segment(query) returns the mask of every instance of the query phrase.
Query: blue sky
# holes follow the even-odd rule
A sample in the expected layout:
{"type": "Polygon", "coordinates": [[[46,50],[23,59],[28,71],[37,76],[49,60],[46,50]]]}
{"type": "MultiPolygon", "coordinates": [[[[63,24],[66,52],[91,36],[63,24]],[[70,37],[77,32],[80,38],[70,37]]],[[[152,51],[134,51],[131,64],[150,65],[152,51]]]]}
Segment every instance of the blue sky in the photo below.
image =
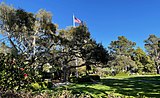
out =
{"type": "Polygon", "coordinates": [[[124,36],[128,39],[137,43],[137,46],[144,47],[144,45],[143,41],[148,38],[150,34],[154,34],[158,37],[160,37],[160,0],[0,0],[1,2],[3,1],[8,4],[12,4],[14,7],[19,8],[25,9],[27,11],[35,13],[40,9],[42,8],[51,12],[52,12],[53,16],[53,22],[58,24],[59,25],[59,29],[64,28],[65,28],[72,25],[72,14],[74,13],[76,17],[86,22],[92,37],[93,38],[98,42],[101,42],[107,48],[111,41],[117,40],[118,35],[119,36],[124,36]]]}

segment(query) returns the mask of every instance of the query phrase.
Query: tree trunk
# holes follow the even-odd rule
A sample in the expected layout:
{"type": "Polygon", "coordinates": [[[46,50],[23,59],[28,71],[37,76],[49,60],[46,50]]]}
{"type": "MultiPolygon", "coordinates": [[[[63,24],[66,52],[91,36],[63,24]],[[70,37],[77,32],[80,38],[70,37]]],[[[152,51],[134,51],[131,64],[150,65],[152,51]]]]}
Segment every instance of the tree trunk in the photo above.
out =
{"type": "Polygon", "coordinates": [[[78,72],[78,68],[76,66],[76,75],[77,79],[79,76],[78,72]]]}
{"type": "MultiPolygon", "coordinates": [[[[78,68],[77,67],[75,68],[76,70],[76,77],[78,78],[79,77],[78,72],[78,68]]],[[[76,56],[76,66],[79,66],[78,65],[78,60],[76,56]]]]}
{"type": "Polygon", "coordinates": [[[155,62],[157,73],[158,74],[160,74],[160,67],[157,63],[155,60],[155,62]]]}
{"type": "Polygon", "coordinates": [[[63,82],[66,82],[66,69],[67,68],[63,67],[63,82]]]}
{"type": "Polygon", "coordinates": [[[158,66],[156,67],[157,73],[158,74],[160,74],[160,66],[158,66]]]}
{"type": "Polygon", "coordinates": [[[67,82],[68,80],[68,67],[67,69],[66,64],[63,68],[63,82],[67,82]]]}
{"type": "Polygon", "coordinates": [[[9,36],[8,38],[13,48],[17,51],[19,50],[17,49],[16,46],[13,42],[9,36]]]}

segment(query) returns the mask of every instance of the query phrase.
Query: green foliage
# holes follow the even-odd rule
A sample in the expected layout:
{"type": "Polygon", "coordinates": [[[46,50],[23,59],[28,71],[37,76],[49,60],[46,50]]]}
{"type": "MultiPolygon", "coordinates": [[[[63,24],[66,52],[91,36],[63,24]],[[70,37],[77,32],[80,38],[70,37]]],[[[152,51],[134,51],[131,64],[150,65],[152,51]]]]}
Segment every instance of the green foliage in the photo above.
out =
{"type": "Polygon", "coordinates": [[[109,47],[108,47],[110,51],[110,53],[112,56],[112,57],[109,62],[108,65],[110,67],[113,69],[115,69],[116,72],[125,71],[136,70],[133,68],[137,65],[135,63],[131,58],[132,53],[133,55],[135,45],[137,44],[134,42],[129,41],[128,39],[123,36],[119,36],[117,41],[112,41],[109,47]]]}
{"type": "Polygon", "coordinates": [[[31,83],[31,88],[32,86],[33,90],[40,90],[41,89],[41,85],[38,84],[40,83],[35,82],[37,83],[31,83]]]}
{"type": "Polygon", "coordinates": [[[53,83],[50,81],[46,80],[42,82],[34,82],[30,84],[31,89],[35,91],[40,91],[44,89],[51,89],[53,87],[53,83]]]}
{"type": "Polygon", "coordinates": [[[100,81],[100,76],[98,75],[93,74],[88,76],[90,77],[90,78],[97,81],[100,81]]]}
{"type": "Polygon", "coordinates": [[[22,9],[17,9],[15,12],[15,18],[14,16],[15,20],[14,18],[15,21],[12,21],[16,23],[14,24],[17,25],[19,29],[17,30],[22,30],[18,32],[24,32],[24,25],[26,28],[25,30],[28,31],[33,31],[33,28],[35,24],[34,23],[36,19],[34,18],[32,13],[29,13],[25,11],[22,9]]]}
{"type": "Polygon", "coordinates": [[[157,57],[158,50],[157,52],[158,48],[158,44],[159,38],[157,36],[153,35],[149,35],[148,39],[144,40],[145,44],[145,47],[150,56],[153,56],[153,59],[156,55],[157,57]]]}
{"type": "Polygon", "coordinates": [[[27,69],[23,68],[26,66],[23,64],[23,60],[21,60],[18,58],[16,58],[9,54],[5,55],[1,53],[0,56],[0,63],[1,61],[0,68],[0,79],[1,89],[7,90],[8,89],[20,89],[25,87],[26,88],[28,86],[30,78],[29,78],[30,76],[27,69]]]}
{"type": "Polygon", "coordinates": [[[117,41],[113,41],[111,42],[109,47],[107,48],[109,48],[111,53],[114,55],[114,54],[121,55],[130,56],[133,52],[134,49],[133,49],[136,44],[137,43],[128,40],[128,39],[123,36],[119,36],[117,41]]]}
{"type": "Polygon", "coordinates": [[[118,72],[120,73],[116,74],[117,77],[122,76],[126,76],[126,77],[130,74],[126,72],[118,72]]]}
{"type": "Polygon", "coordinates": [[[95,67],[93,73],[95,73],[101,77],[106,77],[110,75],[112,74],[110,73],[112,73],[110,68],[109,67],[105,68],[107,67],[101,68],[102,67],[97,67],[96,69],[95,67]]]}
{"type": "Polygon", "coordinates": [[[78,81],[76,76],[72,76],[71,78],[70,76],[70,82],[75,83],[79,82],[78,81]]]}
{"type": "Polygon", "coordinates": [[[159,65],[160,61],[159,63],[160,58],[158,57],[160,57],[160,53],[158,45],[158,42],[160,38],[156,37],[158,36],[153,35],[149,35],[148,39],[147,39],[143,42],[145,42],[145,47],[147,52],[151,59],[152,60],[153,60],[155,67],[157,70],[157,74],[159,74],[160,72],[159,65]]]}
{"type": "Polygon", "coordinates": [[[96,75],[86,75],[88,76],[83,76],[80,78],[78,78],[78,83],[89,82],[101,81],[100,80],[100,76],[96,75]]]}
{"type": "Polygon", "coordinates": [[[137,66],[136,67],[137,71],[141,73],[142,72],[153,72],[155,70],[154,67],[154,63],[149,56],[147,56],[145,52],[140,48],[138,47],[134,52],[132,58],[136,63],[137,66]]]}
{"type": "Polygon", "coordinates": [[[82,76],[82,77],[77,79],[78,81],[78,83],[91,82],[92,82],[89,76],[82,76]]]}
{"type": "MultiPolygon", "coordinates": [[[[90,33],[85,25],[81,25],[77,27],[72,27],[66,30],[61,30],[59,33],[60,44],[62,44],[57,48],[59,49],[57,53],[60,55],[58,57],[57,55],[57,60],[58,60],[64,63],[60,66],[66,66],[62,68],[65,70],[63,71],[67,72],[67,71],[77,67],[84,66],[86,66],[86,70],[91,70],[91,66],[94,65],[96,65],[98,63],[102,63],[102,65],[107,63],[109,55],[107,50],[100,44],[96,43],[95,41],[90,38],[90,33]],[[75,66],[76,64],[76,59],[84,61],[82,63],[77,66],[75,66]],[[71,63],[72,61],[72,65],[71,63]]],[[[66,76],[67,78],[67,75],[66,76]]]]}
{"type": "Polygon", "coordinates": [[[117,56],[115,56],[114,59],[108,62],[108,66],[115,70],[116,73],[118,73],[122,71],[128,72],[126,71],[136,70],[134,69],[136,65],[134,61],[129,57],[125,56],[121,55],[123,56],[119,55],[117,56]]]}

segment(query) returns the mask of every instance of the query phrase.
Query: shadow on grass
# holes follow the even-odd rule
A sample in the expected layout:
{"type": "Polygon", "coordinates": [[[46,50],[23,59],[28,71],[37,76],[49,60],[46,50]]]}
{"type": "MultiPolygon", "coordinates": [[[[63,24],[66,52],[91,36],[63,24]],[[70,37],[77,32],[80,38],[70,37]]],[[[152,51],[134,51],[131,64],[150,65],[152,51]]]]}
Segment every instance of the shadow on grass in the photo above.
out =
{"type": "Polygon", "coordinates": [[[73,94],[87,94],[91,96],[93,98],[95,98],[96,95],[96,97],[100,96],[102,98],[107,98],[105,97],[109,95],[103,90],[101,90],[94,88],[89,87],[89,86],[94,84],[90,83],[83,83],[81,84],[74,84],[64,87],[66,86],[64,86],[57,88],[53,89],[57,91],[67,90],[71,90],[73,94]],[[79,85],[81,86],[78,86],[79,85]]]}
{"type": "Polygon", "coordinates": [[[142,95],[146,97],[155,97],[159,98],[160,96],[160,76],[154,76],[150,77],[135,77],[123,79],[102,79],[101,82],[103,85],[108,86],[112,88],[116,89],[115,92],[116,93],[123,94],[121,95],[133,96],[135,97],[139,95],[142,95]]]}
{"type": "Polygon", "coordinates": [[[110,79],[112,78],[101,79],[101,82],[99,82],[100,86],[103,86],[104,88],[102,89],[95,86],[93,85],[95,84],[89,83],[74,84],[64,87],[60,87],[56,89],[58,90],[71,90],[73,94],[79,94],[83,93],[88,94],[95,98],[100,96],[101,98],[105,98],[109,96],[106,92],[114,93],[118,93],[125,96],[135,96],[133,97],[141,96],[159,98],[160,96],[160,76],[152,76],[150,77],[136,77],[121,79],[110,79]],[[106,88],[105,87],[110,87],[108,88],[104,89],[106,88]]]}

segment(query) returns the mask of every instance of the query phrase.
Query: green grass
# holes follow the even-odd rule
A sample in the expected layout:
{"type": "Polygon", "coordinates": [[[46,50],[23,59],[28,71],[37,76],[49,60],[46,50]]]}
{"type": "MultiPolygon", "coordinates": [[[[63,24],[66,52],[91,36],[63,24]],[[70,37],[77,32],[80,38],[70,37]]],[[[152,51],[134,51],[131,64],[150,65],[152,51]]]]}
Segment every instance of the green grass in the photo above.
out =
{"type": "Polygon", "coordinates": [[[60,87],[56,89],[59,90],[70,90],[75,94],[83,93],[91,95],[94,98],[109,98],[107,97],[112,95],[116,96],[120,96],[124,98],[128,97],[132,98],[136,97],[142,98],[146,97],[153,98],[160,98],[160,76],[153,76],[149,75],[151,76],[122,76],[110,77],[101,79],[101,81],[100,82],[96,84],[90,83],[72,84],[64,87],[60,87]]]}

